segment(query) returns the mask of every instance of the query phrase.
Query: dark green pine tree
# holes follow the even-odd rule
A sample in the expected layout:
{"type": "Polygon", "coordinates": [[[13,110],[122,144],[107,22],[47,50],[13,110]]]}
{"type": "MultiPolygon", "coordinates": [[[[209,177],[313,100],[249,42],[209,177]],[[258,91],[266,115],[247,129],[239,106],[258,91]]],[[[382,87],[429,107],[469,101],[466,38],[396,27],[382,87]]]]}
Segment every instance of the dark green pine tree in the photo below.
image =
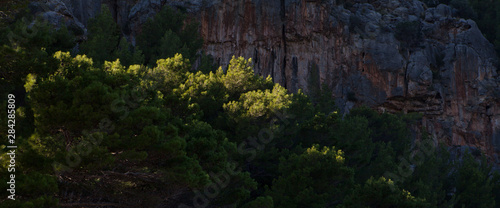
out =
{"type": "Polygon", "coordinates": [[[491,167],[484,158],[480,162],[476,161],[474,157],[468,153],[463,157],[463,162],[459,164],[455,182],[456,188],[456,193],[455,193],[457,200],[455,207],[495,207],[495,200],[493,192],[494,185],[490,174],[492,169],[491,167]]]}
{"type": "Polygon", "coordinates": [[[88,38],[81,46],[81,53],[85,54],[93,59],[95,66],[100,66],[106,61],[114,61],[114,54],[120,42],[120,38],[121,32],[119,26],[115,22],[108,7],[103,4],[101,8],[101,13],[94,18],[89,21],[88,30],[88,38]]]}
{"type": "Polygon", "coordinates": [[[138,47],[134,48],[133,47],[127,40],[125,37],[122,37],[116,50],[114,51],[113,56],[114,59],[119,59],[121,64],[124,66],[127,66],[135,64],[143,64],[144,62],[144,56],[141,51],[138,47]]]}
{"type": "Polygon", "coordinates": [[[177,53],[181,53],[186,58],[193,61],[197,58],[196,54],[201,47],[203,42],[198,32],[198,24],[194,23],[184,24],[186,15],[169,7],[165,7],[161,11],[157,13],[153,19],[149,19],[142,27],[142,31],[137,38],[137,44],[144,52],[146,64],[151,66],[159,59],[172,57],[177,53]]]}
{"type": "Polygon", "coordinates": [[[270,190],[268,191],[268,195],[272,197],[276,207],[296,208],[303,207],[323,207],[330,206],[341,203],[349,189],[353,187],[353,180],[354,170],[348,167],[344,163],[345,159],[342,151],[334,148],[322,147],[315,145],[299,155],[295,154],[290,155],[287,159],[282,159],[279,166],[279,171],[282,175],[274,180],[270,190]]]}

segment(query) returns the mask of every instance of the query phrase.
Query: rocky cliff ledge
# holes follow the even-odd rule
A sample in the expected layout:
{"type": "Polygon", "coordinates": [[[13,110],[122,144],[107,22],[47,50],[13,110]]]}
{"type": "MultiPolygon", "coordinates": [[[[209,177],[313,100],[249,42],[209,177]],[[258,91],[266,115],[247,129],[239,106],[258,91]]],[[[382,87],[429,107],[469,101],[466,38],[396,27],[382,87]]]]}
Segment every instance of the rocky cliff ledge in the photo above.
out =
{"type": "Polygon", "coordinates": [[[269,76],[293,92],[301,89],[310,93],[319,90],[324,83],[331,89],[338,105],[344,113],[356,105],[364,104],[379,110],[389,112],[420,112],[424,114],[422,125],[430,132],[435,140],[443,142],[452,147],[467,147],[484,151],[499,164],[500,142],[500,78],[497,72],[498,60],[492,45],[483,36],[474,21],[455,18],[453,9],[445,5],[429,8],[417,0],[353,0],[342,4],[334,0],[217,0],[213,1],[197,0],[186,0],[102,1],[97,0],[81,1],[64,0],[59,2],[66,4],[76,18],[84,24],[102,2],[109,5],[117,21],[131,38],[140,31],[140,25],[166,4],[183,8],[201,21],[201,33],[205,41],[204,50],[215,57],[219,64],[226,65],[233,55],[254,59],[256,75],[269,76]]]}

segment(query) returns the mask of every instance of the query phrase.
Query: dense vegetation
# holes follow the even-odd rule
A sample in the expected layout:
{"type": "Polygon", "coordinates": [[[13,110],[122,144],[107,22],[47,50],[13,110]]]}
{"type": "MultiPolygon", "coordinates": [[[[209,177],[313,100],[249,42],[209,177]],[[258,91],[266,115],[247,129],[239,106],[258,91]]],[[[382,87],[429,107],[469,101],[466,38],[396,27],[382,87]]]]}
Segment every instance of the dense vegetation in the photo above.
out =
{"type": "MultiPolygon", "coordinates": [[[[64,41],[75,39],[72,31],[62,27],[57,30],[39,19],[31,29],[26,26],[33,20],[16,18],[0,31],[0,39],[4,44],[0,51],[1,97],[6,98],[9,93],[15,94],[17,103],[16,126],[18,151],[16,161],[16,201],[8,200],[5,191],[1,191],[1,207],[55,207],[59,205],[89,206],[174,207],[223,207],[231,205],[248,208],[293,207],[494,207],[500,204],[500,176],[493,173],[485,160],[477,161],[470,153],[459,160],[450,156],[444,147],[438,146],[424,133],[419,141],[411,141],[411,126],[420,119],[418,114],[380,114],[366,107],[356,108],[346,115],[340,115],[334,107],[330,92],[324,88],[318,90],[313,101],[301,92],[293,94],[271,80],[254,75],[251,60],[233,57],[227,69],[212,67],[210,57],[197,53],[201,41],[193,25],[183,25],[184,15],[167,8],[144,26],[147,33],[138,37],[138,47],[134,47],[123,38],[106,8],[100,16],[90,22],[88,40],[81,44],[81,54],[60,51],[72,51],[74,43],[64,41]],[[196,71],[192,66],[192,59],[203,60],[196,71]],[[10,42],[9,36],[18,38],[10,42]]],[[[0,178],[9,178],[7,149],[3,144],[0,154],[1,161],[0,178]]],[[[0,119],[5,125],[6,111],[1,110],[0,119]]],[[[0,132],[6,136],[7,126],[1,125],[0,132]]],[[[7,183],[1,182],[0,189],[7,190],[7,183]]],[[[3,110],[7,105],[6,99],[2,99],[3,110]]]]}

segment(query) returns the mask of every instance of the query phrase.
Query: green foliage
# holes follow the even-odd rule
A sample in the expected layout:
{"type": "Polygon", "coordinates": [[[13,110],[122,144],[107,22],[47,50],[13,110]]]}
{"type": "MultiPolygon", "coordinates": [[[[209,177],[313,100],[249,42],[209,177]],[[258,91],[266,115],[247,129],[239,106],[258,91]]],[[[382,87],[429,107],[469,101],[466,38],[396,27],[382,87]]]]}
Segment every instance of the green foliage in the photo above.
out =
{"type": "Polygon", "coordinates": [[[94,18],[89,20],[88,27],[88,39],[81,45],[82,53],[87,55],[92,58],[97,66],[99,66],[105,62],[103,61],[109,61],[114,60],[113,54],[114,54],[116,49],[120,42],[120,36],[121,34],[119,26],[115,22],[108,7],[103,4],[101,8],[101,13],[94,18]]]}
{"type": "Polygon", "coordinates": [[[180,84],[185,82],[187,78],[187,73],[191,66],[188,59],[183,58],[182,54],[175,54],[175,56],[171,58],[157,60],[157,66],[150,71],[149,75],[151,76],[151,80],[164,96],[173,93],[173,89],[180,85],[180,84]]]}
{"type": "Polygon", "coordinates": [[[21,13],[25,12],[28,5],[30,1],[24,0],[19,0],[17,1],[2,1],[2,4],[0,4],[0,12],[1,10],[3,14],[0,20],[0,28],[2,28],[12,22],[15,17],[21,13]]]}
{"type": "Polygon", "coordinates": [[[182,47],[181,42],[179,36],[170,30],[167,30],[160,40],[160,49],[158,57],[170,57],[174,55],[182,47]]]}
{"type": "Polygon", "coordinates": [[[34,173],[20,176],[19,180],[21,183],[16,185],[20,186],[16,189],[21,193],[28,193],[34,195],[34,196],[47,194],[48,195],[52,195],[56,193],[57,193],[58,189],[56,178],[52,176],[38,173],[34,173]]]}
{"type": "Polygon", "coordinates": [[[334,99],[332,90],[324,83],[323,83],[318,97],[316,98],[315,107],[318,111],[327,115],[336,112],[336,107],[334,99]]]}
{"type": "Polygon", "coordinates": [[[402,155],[409,150],[410,144],[409,131],[408,127],[410,123],[414,119],[410,113],[404,116],[400,115],[400,116],[384,113],[385,114],[379,114],[371,109],[364,107],[360,107],[362,108],[355,109],[347,116],[350,117],[358,116],[367,118],[369,122],[368,126],[371,130],[371,137],[373,142],[383,142],[388,143],[390,142],[393,149],[397,151],[397,155],[402,155]]]}
{"type": "Polygon", "coordinates": [[[272,86],[270,76],[265,80],[258,76],[254,75],[253,67],[251,64],[252,60],[250,59],[246,60],[242,57],[237,58],[233,57],[230,61],[226,74],[221,78],[224,85],[227,90],[231,100],[240,97],[237,95],[250,91],[260,89],[268,89],[272,86]]]}
{"type": "MultiPolygon", "coordinates": [[[[128,110],[122,108],[121,102],[125,102],[123,107],[131,107],[132,103],[123,101],[121,95],[130,95],[133,88],[128,84],[139,83],[137,77],[126,73],[124,69],[118,62],[105,64],[105,69],[98,69],[92,68],[92,61],[84,56],[70,57],[68,53],[56,53],[55,55],[61,62],[60,67],[57,72],[48,79],[42,79],[37,81],[29,95],[35,115],[35,125],[41,136],[56,135],[52,138],[69,146],[80,144],[85,141],[82,137],[84,130],[91,130],[104,118],[120,118],[115,113],[125,113],[121,110],[127,110],[128,115],[117,123],[116,135],[107,136],[103,143],[113,150],[127,149],[148,150],[158,145],[167,151],[165,159],[181,160],[179,162],[195,169],[193,173],[197,177],[201,176],[197,162],[185,157],[185,141],[176,135],[176,127],[167,124],[175,122],[168,111],[154,106],[144,106],[128,110]],[[89,115],[84,117],[73,118],[69,115],[89,115]],[[127,83],[119,80],[131,80],[127,83]]],[[[176,59],[158,60],[159,66],[152,71],[158,74],[157,78],[165,77],[170,73],[175,74],[188,68],[182,63],[182,56],[176,59]]],[[[87,156],[82,155],[83,165],[109,164],[113,161],[107,149],[94,146],[91,155],[87,156]]],[[[200,184],[199,179],[182,179],[193,185],[200,184]]]]}
{"type": "Polygon", "coordinates": [[[222,110],[222,105],[228,101],[229,96],[221,79],[223,73],[221,69],[215,73],[211,72],[208,74],[204,74],[201,72],[194,73],[189,74],[185,83],[180,85],[178,90],[176,92],[180,98],[185,104],[184,108],[194,115],[199,117],[202,116],[206,119],[210,119],[211,120],[217,117],[222,110]]]}
{"type": "Polygon", "coordinates": [[[228,121],[233,124],[234,134],[236,141],[241,141],[250,136],[256,136],[264,128],[269,127],[269,122],[274,116],[274,112],[282,112],[287,110],[291,103],[291,96],[287,94],[286,90],[277,83],[271,92],[271,90],[260,91],[262,90],[251,91],[243,94],[241,94],[239,101],[231,101],[225,104],[224,105],[224,109],[227,113],[228,121]]]}
{"type": "Polygon", "coordinates": [[[41,18],[35,18],[28,16],[19,19],[14,23],[7,27],[0,36],[0,39],[5,40],[4,44],[10,43],[10,46],[14,48],[20,47],[27,50],[39,50],[42,48],[51,54],[59,50],[69,50],[75,45],[75,37],[64,25],[57,29],[41,18]]]}
{"type": "Polygon", "coordinates": [[[428,206],[423,199],[420,199],[413,196],[408,191],[399,189],[390,179],[385,179],[383,176],[377,179],[371,178],[367,180],[364,186],[358,186],[353,192],[350,196],[348,196],[344,202],[343,207],[395,207],[424,207],[428,206]]]}
{"type": "Polygon", "coordinates": [[[47,49],[47,53],[52,54],[57,51],[68,51],[74,47],[75,43],[75,38],[73,32],[68,30],[63,24],[60,29],[55,31],[56,32],[52,32],[52,40],[51,47],[50,45],[47,49]]]}
{"type": "Polygon", "coordinates": [[[139,162],[144,160],[146,159],[148,155],[146,151],[142,151],[128,150],[129,151],[125,151],[118,155],[117,159],[120,160],[127,160],[139,162]]]}
{"type": "Polygon", "coordinates": [[[433,146],[434,141],[426,138],[422,138],[422,141],[417,144],[417,146],[413,161],[420,161],[420,163],[416,165],[415,169],[410,177],[402,185],[416,197],[425,199],[430,204],[426,207],[449,207],[454,202],[446,195],[452,191],[453,179],[450,174],[454,168],[452,163],[451,163],[449,154],[444,147],[437,148],[433,146]]]}
{"type": "Polygon", "coordinates": [[[225,187],[225,188],[220,195],[220,197],[215,201],[219,204],[226,205],[235,204],[240,205],[243,201],[248,200],[251,194],[251,191],[256,190],[257,184],[251,177],[249,172],[240,172],[230,178],[234,182],[225,187]]]}
{"type": "Polygon", "coordinates": [[[88,32],[89,34],[87,40],[81,44],[81,53],[85,54],[94,60],[95,66],[100,66],[107,61],[114,61],[118,58],[123,66],[129,66],[135,64],[142,64],[146,61],[142,51],[139,47],[134,47],[128,42],[126,38],[122,36],[120,28],[114,20],[109,9],[106,5],[102,5],[100,14],[89,20],[88,32]]]}
{"type": "Polygon", "coordinates": [[[198,120],[193,120],[186,128],[188,129],[187,146],[187,152],[190,157],[197,159],[205,170],[215,172],[219,172],[225,170],[227,167],[227,163],[231,153],[236,152],[236,146],[227,139],[223,131],[213,129],[209,124],[198,120]]]}
{"type": "Polygon", "coordinates": [[[272,112],[283,110],[287,108],[291,103],[290,95],[286,94],[286,89],[277,84],[276,84],[271,92],[271,90],[260,91],[262,90],[251,91],[246,93],[241,94],[239,101],[231,101],[223,106],[230,116],[236,120],[245,119],[262,119],[266,120],[271,116],[272,112]]]}
{"type": "Polygon", "coordinates": [[[242,208],[274,208],[274,205],[272,197],[268,196],[262,196],[264,197],[259,197],[256,199],[242,206],[242,208]]]}
{"type": "Polygon", "coordinates": [[[131,44],[127,41],[125,37],[121,37],[118,47],[118,48],[114,50],[114,57],[115,57],[121,61],[122,65],[127,66],[135,64],[140,64],[144,63],[144,56],[141,51],[138,47],[134,49],[131,44]]]}
{"type": "MultiPolygon", "coordinates": [[[[59,62],[59,68],[47,78],[33,78],[28,81],[29,96],[35,116],[36,138],[33,144],[36,149],[33,154],[38,155],[46,154],[43,149],[58,161],[64,161],[64,149],[86,149],[92,154],[80,154],[81,161],[76,168],[91,171],[112,168],[118,162],[133,163],[153,157],[160,157],[156,167],[164,175],[163,180],[189,187],[202,187],[210,182],[208,172],[220,172],[229,168],[231,155],[236,154],[236,145],[228,140],[222,131],[213,129],[208,123],[190,119],[197,118],[188,116],[190,123],[184,126],[181,119],[171,113],[170,109],[165,107],[179,108],[179,101],[173,104],[165,101],[179,98],[173,89],[186,82],[187,77],[206,76],[200,72],[195,75],[189,73],[190,64],[179,54],[172,58],[158,60],[155,68],[151,69],[132,66],[127,69],[118,62],[107,62],[100,68],[93,68],[93,61],[85,56],[72,57],[67,53],[58,52],[54,56],[59,62]],[[113,134],[104,134],[101,145],[95,146],[84,132],[93,129],[104,118],[114,119],[115,126],[113,134]],[[130,101],[138,88],[144,97],[130,101]],[[74,118],[65,115],[90,115],[84,117],[74,118]],[[111,152],[119,152],[115,158],[111,152]]],[[[236,180],[214,200],[218,203],[240,203],[246,200],[256,185],[248,173],[242,172],[233,176],[236,180]]],[[[218,72],[219,81],[228,75],[218,72]]],[[[189,112],[177,112],[178,116],[185,117],[189,112]]],[[[286,94],[283,88],[281,94],[286,94]]],[[[225,86],[221,82],[218,86],[225,86]]]]}
{"type": "MultiPolygon", "coordinates": [[[[16,174],[15,181],[16,179],[16,192],[15,201],[8,199],[2,202],[2,207],[23,207],[21,208],[30,207],[37,208],[39,207],[44,208],[48,208],[57,206],[58,200],[54,196],[58,191],[58,185],[55,177],[49,175],[43,174],[36,172],[25,174],[16,174]]],[[[8,189],[8,185],[4,183],[0,186],[5,190],[8,189]]],[[[2,174],[3,178],[10,178],[10,176],[2,174]]],[[[6,198],[5,194],[1,194],[6,198]]]]}
{"type": "Polygon", "coordinates": [[[307,80],[307,87],[309,91],[308,94],[315,104],[317,100],[321,95],[320,75],[319,68],[316,63],[312,62],[309,67],[308,71],[307,80]]]}
{"type": "MultiPolygon", "coordinates": [[[[16,111],[19,134],[19,151],[17,167],[21,170],[18,190],[23,201],[1,201],[7,207],[55,207],[64,196],[59,190],[71,190],[90,200],[98,194],[101,200],[122,205],[132,201],[140,201],[142,207],[155,207],[165,198],[175,198],[187,203],[187,196],[203,193],[212,207],[225,207],[233,205],[239,207],[445,207],[494,207],[499,201],[499,176],[490,174],[491,167],[484,161],[479,163],[467,155],[462,163],[453,163],[444,150],[427,150],[418,142],[410,141],[410,128],[421,116],[413,114],[381,114],[365,107],[354,109],[343,117],[335,110],[332,93],[326,85],[320,86],[319,71],[313,62],[307,79],[310,97],[301,92],[291,94],[268,78],[256,76],[250,59],[233,57],[226,71],[213,65],[213,58],[198,51],[201,46],[197,24],[187,24],[183,13],[166,8],[145,25],[135,48],[122,37],[107,8],[103,7],[102,13],[89,23],[89,39],[81,45],[85,55],[71,56],[69,52],[51,52],[70,48],[74,45],[71,33],[64,27],[58,30],[40,21],[34,22],[35,35],[17,39],[14,45],[0,48],[1,95],[11,92],[20,95],[20,107],[16,111]],[[114,128],[105,130],[100,129],[103,120],[109,121],[114,128]],[[407,166],[410,170],[408,176],[399,171],[407,166]],[[419,152],[424,152],[425,160],[418,160],[419,152]],[[198,67],[198,72],[191,72],[192,66],[198,67]],[[69,165],[70,157],[77,161],[69,165]],[[86,190],[96,190],[95,196],[86,190]],[[149,66],[138,65],[146,62],[149,66]]],[[[409,46],[420,37],[420,25],[412,22],[398,24],[398,39],[409,46]]],[[[20,21],[0,30],[0,39],[5,40],[9,31],[24,35],[28,21],[20,21]]],[[[0,176],[8,178],[5,146],[2,146],[0,176]]],[[[354,102],[355,96],[350,94],[349,99],[354,102]]],[[[0,119],[7,118],[3,110],[0,119]]],[[[2,125],[0,133],[7,129],[2,125]]],[[[457,8],[460,2],[453,1],[457,8]]]]}
{"type": "MultiPolygon", "coordinates": [[[[0,34],[0,41],[5,44],[0,47],[0,90],[0,95],[5,97],[6,93],[14,91],[23,91],[24,80],[29,73],[40,76],[46,76],[51,73],[56,63],[55,59],[50,55],[57,50],[70,50],[74,44],[74,36],[64,26],[57,30],[51,25],[44,21],[30,17],[24,17],[13,22],[13,23],[1,29],[0,34]]],[[[18,97],[19,101],[24,100],[24,97],[18,97]]]]}
{"type": "Polygon", "coordinates": [[[142,27],[142,31],[137,38],[137,46],[143,49],[146,62],[146,64],[150,65],[156,62],[157,59],[172,57],[177,53],[181,53],[182,55],[190,60],[196,60],[196,53],[201,48],[203,41],[197,32],[198,28],[197,24],[193,22],[185,25],[184,22],[186,15],[169,7],[166,7],[157,13],[153,19],[149,19],[142,27]]]}
{"type": "MultiPolygon", "coordinates": [[[[368,108],[354,109],[343,119],[329,107],[331,92],[322,92],[316,99],[316,106],[302,93],[288,94],[284,88],[271,82],[254,75],[250,61],[241,58],[233,59],[226,73],[219,69],[215,73],[189,72],[190,63],[179,54],[171,58],[158,60],[155,68],[134,65],[126,68],[118,61],[105,63],[102,67],[93,68],[93,61],[85,56],[71,57],[69,53],[58,52],[54,56],[58,61],[55,72],[45,77],[29,76],[26,85],[36,128],[25,153],[42,165],[35,165],[29,160],[21,164],[44,172],[51,160],[64,161],[66,149],[91,149],[91,154],[80,154],[81,161],[75,169],[90,171],[119,169],[121,164],[131,164],[134,168],[152,170],[161,174],[161,180],[179,187],[202,188],[214,183],[221,189],[211,200],[211,204],[220,206],[234,204],[249,207],[320,207],[344,204],[350,206],[438,207],[459,204],[475,203],[470,188],[457,182],[478,179],[474,189],[488,196],[480,202],[491,203],[494,195],[490,194],[496,187],[493,182],[484,182],[486,169],[470,176],[479,165],[471,163],[458,171],[455,179],[448,174],[452,169],[445,157],[433,153],[421,164],[417,162],[412,175],[396,178],[398,182],[382,179],[374,180],[389,171],[398,173],[398,158],[411,158],[408,126],[418,119],[419,115],[400,115],[380,114],[368,108]],[[82,131],[94,128],[103,117],[113,119],[115,126],[113,133],[99,132],[90,137],[82,131]],[[229,176],[230,183],[220,183],[220,176],[236,166],[234,162],[244,170],[229,176]],[[297,115],[294,120],[280,122],[276,114],[289,111],[297,115]],[[457,197],[450,199],[445,195],[453,189],[453,184],[457,184],[457,197]],[[96,135],[103,135],[99,146],[90,145],[96,135]],[[268,142],[259,137],[263,129],[267,129],[268,142]],[[304,151],[302,145],[308,145],[319,143],[304,151]],[[77,119],[68,115],[89,115],[77,119]],[[326,148],[321,146],[334,146],[338,148],[326,148]],[[367,183],[356,186],[356,182],[367,183]],[[362,197],[354,201],[354,196],[362,197]]],[[[26,191],[36,193],[31,197],[36,198],[40,193],[33,189],[26,191]]]]}
{"type": "Polygon", "coordinates": [[[194,73],[189,73],[184,84],[181,84],[176,92],[181,98],[189,112],[196,112],[197,116],[201,116],[205,119],[212,121],[218,117],[224,110],[223,107],[225,103],[232,100],[235,101],[243,94],[250,91],[272,89],[273,84],[270,78],[264,80],[260,77],[254,75],[250,60],[246,60],[241,57],[237,58],[233,58],[226,73],[224,73],[220,67],[216,72],[210,72],[208,75],[201,72],[194,73]]]}
{"type": "Polygon", "coordinates": [[[368,125],[369,123],[367,118],[361,117],[347,117],[344,121],[339,123],[338,130],[333,136],[334,144],[339,148],[346,152],[347,162],[351,167],[360,168],[367,165],[371,162],[372,156],[375,146],[370,137],[371,133],[370,129],[368,125]]]}
{"type": "Polygon", "coordinates": [[[59,69],[52,75],[49,78],[39,79],[33,87],[29,95],[35,117],[35,125],[42,136],[53,134],[60,134],[66,137],[78,137],[83,129],[91,129],[101,119],[106,116],[111,116],[112,112],[109,104],[119,96],[116,92],[111,92],[111,83],[106,83],[105,75],[102,71],[92,70],[92,60],[84,56],[70,57],[69,53],[63,53],[59,52],[54,55],[60,62],[59,69]],[[70,115],[89,115],[85,117],[74,117],[70,115]]]}
{"type": "Polygon", "coordinates": [[[18,201],[13,201],[9,200],[9,201],[2,202],[2,206],[6,208],[50,208],[57,207],[58,205],[59,200],[52,196],[48,196],[44,195],[37,198],[23,201],[17,200],[18,201]]]}
{"type": "Polygon", "coordinates": [[[500,204],[500,173],[499,171],[495,171],[497,172],[494,172],[492,180],[493,187],[493,191],[495,199],[495,204],[500,204]]]}
{"type": "Polygon", "coordinates": [[[476,161],[471,154],[467,153],[464,157],[462,163],[458,167],[456,179],[456,196],[458,200],[456,203],[456,206],[475,207],[495,207],[495,199],[492,191],[493,191],[494,184],[492,184],[492,178],[490,177],[491,167],[484,158],[480,163],[476,161]]]}
{"type": "MultiPolygon", "coordinates": [[[[390,143],[379,142],[375,144],[375,148],[373,152],[372,159],[371,163],[367,166],[363,168],[358,171],[359,175],[357,177],[359,181],[364,180],[370,176],[379,177],[386,175],[387,172],[396,173],[400,173],[399,168],[406,168],[400,165],[403,163],[398,163],[403,155],[397,154],[395,150],[390,143]]],[[[397,179],[402,179],[400,178],[394,178],[397,179]]]]}
{"type": "Polygon", "coordinates": [[[324,207],[327,205],[337,203],[344,198],[345,193],[353,184],[353,178],[354,171],[344,164],[345,159],[341,150],[325,147],[322,148],[318,145],[314,145],[303,153],[299,155],[295,154],[290,155],[287,159],[281,159],[279,169],[281,176],[274,180],[271,188],[268,194],[273,198],[276,207],[324,207]]]}
{"type": "Polygon", "coordinates": [[[198,71],[199,70],[204,73],[207,74],[211,72],[215,72],[218,68],[219,67],[215,65],[213,56],[211,55],[202,54],[200,58],[200,62],[198,67],[198,71]]]}

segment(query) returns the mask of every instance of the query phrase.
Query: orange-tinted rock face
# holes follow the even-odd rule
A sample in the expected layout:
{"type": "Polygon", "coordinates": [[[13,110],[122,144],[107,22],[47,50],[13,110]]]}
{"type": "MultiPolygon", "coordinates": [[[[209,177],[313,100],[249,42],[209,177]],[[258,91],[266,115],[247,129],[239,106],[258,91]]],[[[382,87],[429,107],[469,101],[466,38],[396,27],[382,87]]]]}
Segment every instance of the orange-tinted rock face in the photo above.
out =
{"type": "Polygon", "coordinates": [[[441,5],[436,8],[426,8],[420,1],[374,1],[370,4],[356,4],[347,10],[341,5],[335,5],[334,1],[290,0],[272,1],[246,0],[236,1],[225,0],[201,11],[201,32],[206,42],[203,50],[215,57],[219,64],[226,65],[233,55],[253,58],[256,75],[272,76],[274,80],[293,92],[302,89],[306,92],[317,90],[323,83],[331,88],[341,110],[348,111],[351,105],[347,95],[354,95],[358,104],[366,104],[381,111],[394,112],[420,112],[425,115],[422,124],[438,140],[453,146],[459,145],[475,147],[492,155],[500,149],[500,112],[498,108],[500,93],[496,64],[497,59],[491,44],[483,37],[473,21],[460,19],[450,16],[452,12],[449,7],[441,5]],[[409,27],[416,27],[419,35],[405,34],[397,35],[404,22],[411,23],[409,27]]]}

